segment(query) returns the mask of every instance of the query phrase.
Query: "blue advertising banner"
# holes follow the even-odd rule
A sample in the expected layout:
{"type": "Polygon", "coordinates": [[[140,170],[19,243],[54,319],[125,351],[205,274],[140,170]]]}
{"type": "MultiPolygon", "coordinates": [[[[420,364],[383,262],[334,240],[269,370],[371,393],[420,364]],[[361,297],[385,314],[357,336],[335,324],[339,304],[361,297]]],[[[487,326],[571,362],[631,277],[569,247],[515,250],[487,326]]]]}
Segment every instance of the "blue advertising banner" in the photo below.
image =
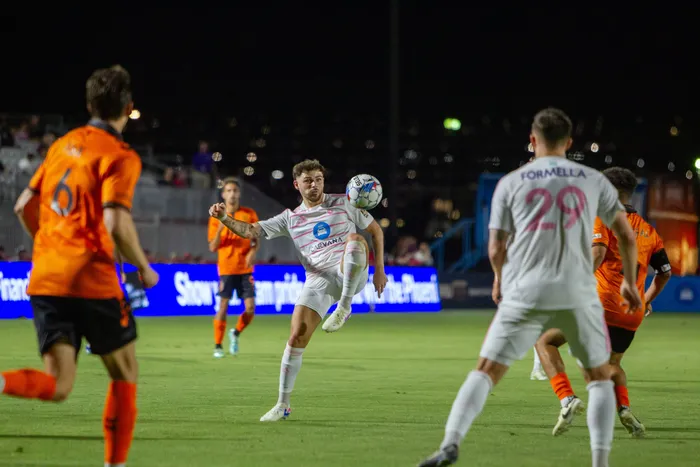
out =
{"type": "MultiPolygon", "coordinates": [[[[440,290],[442,305],[446,309],[492,309],[496,307],[491,298],[491,292],[493,280],[493,273],[467,272],[465,273],[439,273],[440,290]]],[[[662,292],[653,303],[653,312],[700,312],[700,276],[672,276],[662,292]]],[[[651,272],[647,281],[647,288],[651,283],[654,276],[651,272]]]]}
{"type": "MultiPolygon", "coordinates": [[[[171,264],[155,264],[154,268],[160,275],[159,285],[144,292],[140,289],[137,275],[128,270],[125,288],[131,300],[135,316],[178,316],[213,315],[218,305],[217,293],[219,285],[216,265],[171,264]]],[[[435,312],[441,310],[437,273],[434,268],[420,267],[386,267],[388,283],[381,298],[377,298],[376,292],[372,283],[373,270],[370,266],[368,284],[362,292],[353,298],[353,312],[435,312]]],[[[254,275],[256,295],[256,313],[265,314],[291,313],[305,280],[305,272],[302,266],[292,265],[261,265],[255,267],[254,275]]],[[[0,319],[31,318],[32,314],[26,290],[32,263],[24,262],[0,262],[0,319]]],[[[242,301],[234,294],[230,304],[239,312],[243,306],[242,301]]]]}

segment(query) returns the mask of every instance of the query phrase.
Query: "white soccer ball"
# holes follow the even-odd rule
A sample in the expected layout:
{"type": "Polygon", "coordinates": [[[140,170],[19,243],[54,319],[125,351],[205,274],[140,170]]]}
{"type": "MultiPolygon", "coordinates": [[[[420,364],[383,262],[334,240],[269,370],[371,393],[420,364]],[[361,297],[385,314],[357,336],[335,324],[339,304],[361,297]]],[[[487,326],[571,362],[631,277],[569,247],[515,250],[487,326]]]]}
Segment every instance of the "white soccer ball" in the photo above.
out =
{"type": "Polygon", "coordinates": [[[368,174],[361,174],[353,177],[348,183],[346,187],[346,195],[349,202],[352,206],[359,209],[370,210],[374,208],[381,202],[383,194],[382,186],[376,177],[368,174]]]}

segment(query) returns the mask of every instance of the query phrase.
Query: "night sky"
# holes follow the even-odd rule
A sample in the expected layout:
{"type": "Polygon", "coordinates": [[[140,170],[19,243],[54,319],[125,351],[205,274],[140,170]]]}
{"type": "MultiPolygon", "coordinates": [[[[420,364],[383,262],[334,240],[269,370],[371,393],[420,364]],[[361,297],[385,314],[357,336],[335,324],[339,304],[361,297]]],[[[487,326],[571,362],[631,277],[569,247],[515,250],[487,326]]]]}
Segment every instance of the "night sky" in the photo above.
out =
{"type": "MultiPolygon", "coordinates": [[[[340,108],[357,113],[389,111],[389,7],[377,2],[344,2],[353,7],[313,8],[297,1],[294,5],[238,8],[123,8],[130,12],[112,13],[106,4],[102,15],[94,4],[89,15],[81,9],[43,12],[43,17],[30,19],[28,11],[14,18],[5,15],[0,37],[5,44],[0,103],[3,111],[78,114],[83,113],[83,85],[93,68],[120,63],[132,72],[137,107],[147,112],[173,112],[229,114],[233,111],[320,111],[340,108]]],[[[558,105],[573,113],[631,113],[656,111],[672,114],[697,113],[698,98],[695,66],[700,54],[698,35],[689,9],[663,12],[634,7],[634,11],[595,9],[543,11],[530,9],[451,7],[415,6],[416,2],[401,2],[401,116],[444,114],[454,112],[513,112],[528,114],[546,105],[558,105]]]]}

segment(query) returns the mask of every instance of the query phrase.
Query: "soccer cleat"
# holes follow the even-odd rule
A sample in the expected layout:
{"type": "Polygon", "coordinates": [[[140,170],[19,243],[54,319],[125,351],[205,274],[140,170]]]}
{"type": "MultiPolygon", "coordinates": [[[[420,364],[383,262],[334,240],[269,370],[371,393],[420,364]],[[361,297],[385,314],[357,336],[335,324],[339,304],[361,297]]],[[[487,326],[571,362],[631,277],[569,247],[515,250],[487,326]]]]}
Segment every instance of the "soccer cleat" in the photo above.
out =
{"type": "Polygon", "coordinates": [[[629,434],[633,437],[638,438],[643,438],[645,435],[645,427],[633,413],[627,407],[622,407],[619,412],[619,418],[622,424],[627,430],[629,434]]]}
{"type": "Polygon", "coordinates": [[[239,345],[238,341],[240,337],[235,334],[235,330],[231,329],[229,333],[230,343],[229,351],[231,355],[237,355],[239,350],[239,345]]]}
{"type": "Polygon", "coordinates": [[[548,380],[547,376],[542,369],[533,369],[530,375],[530,380],[532,380],[543,381],[548,380]]]}
{"type": "Polygon", "coordinates": [[[351,314],[351,308],[346,309],[338,305],[336,309],[323,323],[322,328],[324,331],[329,333],[338,331],[345,323],[349,318],[351,314]]]}
{"type": "Polygon", "coordinates": [[[428,458],[421,462],[417,467],[439,467],[451,465],[457,461],[459,452],[458,446],[453,444],[437,451],[428,458]]]}
{"type": "Polygon", "coordinates": [[[213,353],[213,357],[219,359],[224,357],[225,355],[223,348],[221,348],[220,346],[216,346],[213,353]]]}
{"type": "Polygon", "coordinates": [[[273,422],[281,420],[286,420],[291,413],[291,408],[285,404],[277,403],[273,408],[260,418],[260,422],[273,422]]]}
{"type": "Polygon", "coordinates": [[[574,396],[567,406],[562,408],[559,415],[558,420],[552,432],[553,436],[558,436],[568,431],[576,415],[582,414],[585,410],[585,406],[582,400],[574,396]]]}

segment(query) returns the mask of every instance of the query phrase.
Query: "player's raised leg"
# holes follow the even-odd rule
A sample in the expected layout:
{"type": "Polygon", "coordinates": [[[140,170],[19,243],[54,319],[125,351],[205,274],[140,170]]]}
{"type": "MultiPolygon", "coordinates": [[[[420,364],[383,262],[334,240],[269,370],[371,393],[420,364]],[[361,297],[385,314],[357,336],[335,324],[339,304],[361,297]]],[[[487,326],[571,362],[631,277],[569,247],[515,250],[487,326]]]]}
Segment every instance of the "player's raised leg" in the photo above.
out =
{"type": "Polygon", "coordinates": [[[480,414],[493,387],[503,378],[513,361],[522,359],[530,348],[532,348],[543,329],[543,325],[547,320],[546,316],[524,310],[518,310],[500,307],[488,331],[480,353],[480,358],[475,369],[469,373],[454,402],[445,429],[445,434],[439,450],[421,463],[419,467],[436,467],[450,465],[457,461],[460,444],[467,434],[476,417],[480,414]]]}
{"type": "Polygon", "coordinates": [[[238,296],[244,299],[244,312],[239,315],[236,326],[230,332],[230,343],[229,352],[233,355],[237,355],[239,350],[239,339],[241,334],[253,320],[255,315],[255,296],[253,278],[252,274],[246,274],[241,276],[241,283],[239,287],[238,296]]]}
{"type": "Polygon", "coordinates": [[[125,466],[133,438],[137,415],[137,386],[138,368],[135,350],[135,343],[131,342],[123,347],[101,357],[112,381],[109,385],[103,413],[103,429],[105,441],[105,467],[120,467],[125,466]]]}
{"type": "Polygon", "coordinates": [[[321,316],[315,310],[303,305],[297,305],[292,315],[290,336],[283,353],[280,370],[278,402],[271,410],[261,417],[260,422],[272,422],[286,419],[291,412],[290,400],[297,376],[301,368],[303,354],[315,330],[321,321],[321,316]]]}
{"type": "Polygon", "coordinates": [[[340,267],[343,279],[341,296],[336,309],[323,323],[322,329],[327,332],[334,332],[340,329],[351,314],[351,306],[352,298],[364,287],[367,277],[366,273],[368,266],[369,248],[367,243],[361,235],[357,234],[350,234],[347,239],[340,267]]]}
{"type": "Polygon", "coordinates": [[[582,414],[585,409],[583,401],[576,396],[565,370],[565,366],[559,348],[566,343],[566,338],[560,329],[549,329],[538,340],[535,347],[537,352],[540,356],[544,373],[549,379],[553,390],[559,399],[561,407],[552,435],[557,436],[566,432],[573,422],[576,415],[582,414]]]}

